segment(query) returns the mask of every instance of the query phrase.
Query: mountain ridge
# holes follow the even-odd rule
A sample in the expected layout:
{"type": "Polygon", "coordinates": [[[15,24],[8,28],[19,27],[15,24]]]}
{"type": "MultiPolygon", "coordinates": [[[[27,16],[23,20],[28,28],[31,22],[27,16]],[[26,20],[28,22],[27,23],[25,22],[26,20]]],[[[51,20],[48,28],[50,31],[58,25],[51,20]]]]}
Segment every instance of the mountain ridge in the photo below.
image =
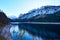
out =
{"type": "MultiPolygon", "coordinates": [[[[54,15],[57,14],[58,11],[60,13],[60,6],[43,6],[43,7],[37,9],[34,9],[29,12],[23,15],[24,15],[19,17],[20,20],[23,20],[23,21],[26,20],[26,21],[31,21],[32,20],[32,21],[35,21],[35,20],[37,21],[36,19],[42,20],[41,19],[44,19],[45,20],[46,18],[45,18],[47,16],[47,17],[53,17],[53,14],[54,16],[58,16],[58,15],[54,15]],[[48,16],[48,15],[50,15],[48,16]]],[[[52,20],[55,20],[52,18],[52,20]]],[[[46,21],[48,21],[47,19],[46,21]]],[[[41,21],[38,21],[41,22],[41,21]]],[[[50,19],[48,18],[48,19],[50,19]]],[[[59,15],[60,15],[60,14],[59,15]]],[[[60,16],[59,16],[60,17],[60,16]]],[[[55,17],[54,17],[55,18],[55,17]]],[[[58,19],[57,19],[58,20],[58,19]]],[[[50,22],[51,22],[51,21],[50,22]]]]}

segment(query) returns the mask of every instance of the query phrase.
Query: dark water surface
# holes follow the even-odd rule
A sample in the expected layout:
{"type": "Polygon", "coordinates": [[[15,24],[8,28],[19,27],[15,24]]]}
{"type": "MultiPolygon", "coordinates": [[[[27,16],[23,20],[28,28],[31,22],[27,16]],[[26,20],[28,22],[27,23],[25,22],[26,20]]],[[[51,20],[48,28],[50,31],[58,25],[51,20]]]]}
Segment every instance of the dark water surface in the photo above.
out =
{"type": "MultiPolygon", "coordinates": [[[[12,24],[12,26],[10,30],[13,40],[42,40],[42,38],[35,35],[35,36],[29,32],[28,30],[27,31],[25,27],[27,27],[29,30],[32,29],[26,26],[29,26],[27,25],[25,26],[24,24],[22,25],[22,24],[12,24]],[[20,37],[19,35],[23,35],[20,37]],[[24,26],[23,25],[24,25],[24,26]]],[[[33,32],[33,30],[30,31],[33,32]]],[[[35,30],[34,31],[35,31],[35,30]]]]}
{"type": "Polygon", "coordinates": [[[14,40],[44,40],[42,39],[46,40],[53,39],[51,40],[60,39],[60,25],[58,24],[31,24],[25,23],[27,24],[23,23],[11,23],[12,28],[11,26],[10,31],[10,32],[13,39],[14,40]]]}
{"type": "Polygon", "coordinates": [[[22,23],[19,27],[22,29],[25,29],[26,30],[33,35],[41,36],[42,38],[51,39],[60,39],[60,25],[58,24],[24,24],[22,27],[22,23]]]}

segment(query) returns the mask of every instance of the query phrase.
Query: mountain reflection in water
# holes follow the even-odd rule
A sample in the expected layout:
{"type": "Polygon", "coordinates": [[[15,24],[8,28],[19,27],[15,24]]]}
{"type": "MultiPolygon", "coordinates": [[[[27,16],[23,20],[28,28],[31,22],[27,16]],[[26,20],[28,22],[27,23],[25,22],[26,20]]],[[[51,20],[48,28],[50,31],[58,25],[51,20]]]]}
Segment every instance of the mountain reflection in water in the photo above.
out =
{"type": "MultiPolygon", "coordinates": [[[[52,32],[51,31],[42,30],[41,28],[43,27],[39,27],[39,25],[35,25],[33,26],[33,25],[29,25],[28,23],[27,25],[23,25],[23,24],[18,24],[17,25],[15,24],[15,25],[14,24],[9,25],[12,27],[10,28],[11,37],[13,38],[11,40],[43,40],[44,39],[46,40],[46,39],[59,39],[60,38],[60,35],[57,34],[58,34],[52,31],[52,32]],[[35,34],[38,34],[38,35],[35,35],[35,34]],[[36,28],[36,30],[34,28],[36,28]],[[37,26],[37,27],[36,26],[37,26]],[[41,29],[41,30],[40,30],[41,29]]],[[[7,31],[8,29],[6,28],[7,31]]],[[[8,26],[8,25],[7,26],[8,26]]],[[[44,29],[44,28],[43,28],[44,29]]]]}
{"type": "Polygon", "coordinates": [[[12,25],[12,27],[10,29],[11,37],[12,35],[13,40],[42,40],[42,38],[37,36],[32,37],[34,36],[32,35],[26,31],[21,29],[19,29],[18,25],[12,25]],[[24,33],[24,31],[25,31],[25,32],[24,33]],[[22,36],[19,36],[20,35],[22,36]]]}

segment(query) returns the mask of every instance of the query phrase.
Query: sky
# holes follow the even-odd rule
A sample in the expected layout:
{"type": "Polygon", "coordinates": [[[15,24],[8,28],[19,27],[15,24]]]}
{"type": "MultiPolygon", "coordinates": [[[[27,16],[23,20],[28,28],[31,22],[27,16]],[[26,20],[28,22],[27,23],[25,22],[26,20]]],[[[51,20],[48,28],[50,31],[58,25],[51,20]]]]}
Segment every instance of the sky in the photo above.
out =
{"type": "Polygon", "coordinates": [[[4,12],[5,12],[7,16],[11,17],[12,16],[16,16],[17,17],[21,14],[27,13],[29,11],[33,9],[36,9],[42,7],[40,6],[53,5],[57,5],[55,6],[60,5],[60,0],[0,0],[0,9],[4,12]]]}

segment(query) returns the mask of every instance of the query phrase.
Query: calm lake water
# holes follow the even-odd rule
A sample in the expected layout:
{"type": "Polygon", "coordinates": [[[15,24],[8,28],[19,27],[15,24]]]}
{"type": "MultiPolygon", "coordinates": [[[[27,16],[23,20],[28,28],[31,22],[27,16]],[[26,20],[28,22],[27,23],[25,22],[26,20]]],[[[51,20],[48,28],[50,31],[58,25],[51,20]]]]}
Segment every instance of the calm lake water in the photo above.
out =
{"type": "Polygon", "coordinates": [[[21,25],[15,25],[17,24],[13,25],[12,23],[12,27],[10,29],[11,35],[13,39],[13,40],[42,40],[42,38],[37,36],[34,36],[25,29],[26,26],[23,27],[23,25],[19,26],[21,25]],[[22,37],[19,37],[19,35],[22,35],[22,37]],[[19,39],[19,38],[20,38],[21,39],[19,39]]]}
{"type": "Polygon", "coordinates": [[[11,26],[10,31],[10,32],[13,39],[14,40],[41,40],[46,39],[44,40],[49,39],[60,39],[60,31],[59,33],[60,29],[60,25],[56,25],[44,24],[25,24],[21,23],[23,24],[19,23],[11,23],[12,28],[11,26]]]}

